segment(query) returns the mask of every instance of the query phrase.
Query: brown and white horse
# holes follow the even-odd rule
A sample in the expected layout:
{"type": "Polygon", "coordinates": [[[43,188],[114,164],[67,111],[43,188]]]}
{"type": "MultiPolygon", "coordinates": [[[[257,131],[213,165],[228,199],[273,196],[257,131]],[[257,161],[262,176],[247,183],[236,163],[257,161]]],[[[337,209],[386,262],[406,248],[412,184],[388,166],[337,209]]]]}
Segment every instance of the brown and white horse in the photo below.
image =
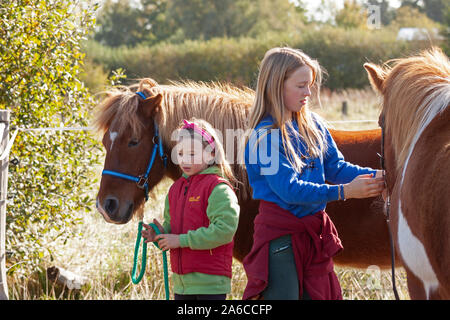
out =
{"type": "MultiPolygon", "coordinates": [[[[183,119],[194,117],[204,119],[220,132],[224,133],[226,129],[245,129],[246,121],[255,93],[249,89],[240,89],[227,85],[188,83],[174,83],[170,85],[157,85],[152,79],[144,79],[137,86],[112,90],[99,106],[96,125],[103,134],[103,144],[106,150],[104,169],[121,172],[136,176],[144,173],[148,165],[154,143],[155,123],[159,129],[159,134],[169,161],[166,169],[158,155],[150,172],[149,183],[150,190],[166,176],[174,180],[181,176],[181,170],[170,161],[170,157],[174,143],[169,137],[183,119]],[[134,92],[143,92],[148,98],[144,100],[134,92]]],[[[334,259],[337,264],[361,268],[376,265],[384,269],[390,267],[390,253],[388,232],[381,205],[376,205],[377,199],[369,198],[329,203],[327,211],[337,228],[345,249],[334,259]]],[[[108,223],[127,223],[134,214],[142,216],[144,203],[144,193],[142,189],[137,188],[135,183],[112,176],[104,175],[101,180],[100,187],[97,198],[97,208],[108,223]]],[[[235,238],[234,257],[241,262],[251,248],[253,241],[253,221],[258,212],[258,201],[252,199],[245,168],[236,161],[239,153],[232,149],[235,161],[232,167],[236,177],[243,183],[238,186],[238,197],[241,210],[238,229],[235,238]]],[[[358,165],[379,168],[380,130],[350,131],[329,130],[347,160],[358,165]]],[[[228,136],[224,135],[224,145],[228,154],[228,136]]],[[[238,134],[232,139],[240,139],[238,130],[238,134]]]]}
{"type": "Polygon", "coordinates": [[[384,66],[365,64],[372,87],[383,95],[383,106],[380,118],[380,125],[384,131],[384,152],[387,183],[391,206],[391,219],[395,245],[407,274],[409,294],[412,299],[450,299],[450,106],[450,65],[448,57],[438,48],[433,48],[418,55],[407,58],[393,60],[384,66]]]}

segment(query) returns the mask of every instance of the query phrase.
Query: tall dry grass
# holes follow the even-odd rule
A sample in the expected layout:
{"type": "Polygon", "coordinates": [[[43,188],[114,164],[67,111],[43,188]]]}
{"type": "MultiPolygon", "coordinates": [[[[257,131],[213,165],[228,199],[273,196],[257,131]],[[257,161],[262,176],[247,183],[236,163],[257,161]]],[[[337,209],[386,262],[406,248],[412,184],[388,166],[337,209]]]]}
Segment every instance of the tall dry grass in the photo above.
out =
{"type": "MultiPolygon", "coordinates": [[[[53,243],[53,258],[48,257],[42,266],[43,270],[52,265],[56,265],[86,277],[89,281],[79,290],[70,290],[50,283],[44,271],[36,273],[25,279],[9,275],[8,279],[10,299],[147,299],[165,299],[162,265],[162,253],[151,244],[149,250],[146,274],[141,283],[137,285],[132,284],[130,275],[132,266],[137,227],[136,220],[121,226],[107,224],[95,209],[90,214],[80,217],[84,222],[77,227],[78,236],[65,243],[53,243]]],[[[371,89],[364,90],[348,90],[340,92],[323,92],[322,97],[323,109],[314,109],[337,129],[352,130],[377,128],[377,122],[353,123],[333,123],[333,121],[368,119],[377,120],[380,104],[371,89]],[[348,116],[343,116],[341,110],[343,100],[348,102],[348,116]]],[[[380,271],[374,266],[366,270],[337,267],[335,269],[341,284],[344,299],[355,300],[394,299],[389,271],[380,271]]],[[[165,179],[156,188],[146,210],[145,221],[149,222],[155,217],[162,220],[164,197],[172,181],[165,179]]],[[[233,260],[232,292],[228,295],[228,299],[241,299],[247,280],[241,263],[233,260]]],[[[407,289],[405,272],[399,267],[396,273],[396,280],[400,296],[403,300],[409,298],[407,289]]]]}

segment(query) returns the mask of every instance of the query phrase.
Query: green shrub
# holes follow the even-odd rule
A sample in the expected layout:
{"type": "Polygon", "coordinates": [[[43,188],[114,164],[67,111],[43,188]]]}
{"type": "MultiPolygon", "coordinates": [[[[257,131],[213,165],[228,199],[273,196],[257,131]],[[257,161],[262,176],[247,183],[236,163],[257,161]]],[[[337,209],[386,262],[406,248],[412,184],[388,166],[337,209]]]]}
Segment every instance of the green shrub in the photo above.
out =
{"type": "Polygon", "coordinates": [[[386,29],[376,30],[348,29],[325,27],[318,29],[310,26],[296,32],[280,34],[273,33],[257,38],[216,38],[206,41],[186,41],[180,44],[173,44],[163,43],[152,47],[140,46],[133,48],[122,47],[114,48],[105,47],[93,41],[89,41],[85,47],[86,54],[97,63],[104,65],[106,69],[124,68],[129,79],[134,79],[144,77],[151,77],[158,81],[163,83],[168,80],[189,79],[200,81],[222,80],[249,86],[254,85],[257,77],[259,63],[267,50],[273,47],[285,45],[301,49],[312,57],[317,59],[328,70],[329,76],[325,85],[331,89],[340,89],[349,87],[360,88],[368,85],[367,77],[362,65],[368,61],[380,63],[392,58],[401,57],[428,45],[414,42],[396,41],[396,32],[386,29]]]}
{"type": "MultiPolygon", "coordinates": [[[[83,8],[69,0],[3,0],[0,6],[0,101],[0,108],[11,110],[11,126],[33,128],[67,126],[88,126],[90,119],[89,115],[94,101],[79,78],[84,57],[80,44],[94,24],[94,9],[90,7],[83,8]]],[[[57,239],[63,241],[72,236],[71,225],[78,223],[76,212],[87,212],[93,204],[93,199],[87,194],[93,186],[92,168],[98,161],[99,145],[88,132],[47,132],[43,133],[19,132],[10,154],[10,159],[17,158],[20,164],[9,166],[6,249],[13,254],[7,259],[10,266],[8,273],[27,275],[40,264],[43,258],[52,256],[52,242],[57,239]]]]}
{"type": "Polygon", "coordinates": [[[80,81],[82,81],[84,85],[88,88],[90,93],[95,94],[100,92],[104,90],[108,83],[108,75],[104,69],[102,65],[95,64],[92,60],[86,59],[83,66],[82,71],[80,74],[80,81]]]}

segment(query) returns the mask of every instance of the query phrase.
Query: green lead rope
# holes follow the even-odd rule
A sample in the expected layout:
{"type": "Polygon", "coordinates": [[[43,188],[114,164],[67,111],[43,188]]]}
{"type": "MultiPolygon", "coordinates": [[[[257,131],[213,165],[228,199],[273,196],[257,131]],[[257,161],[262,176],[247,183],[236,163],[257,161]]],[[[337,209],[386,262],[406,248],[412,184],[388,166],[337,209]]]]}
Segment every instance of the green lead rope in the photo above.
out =
{"type": "MultiPolygon", "coordinates": [[[[137,239],[135,246],[133,266],[131,278],[134,284],[138,284],[142,279],[145,273],[146,268],[147,252],[147,243],[144,241],[142,246],[141,269],[137,279],[136,276],[139,249],[142,238],[143,221],[140,221],[138,227],[137,239]]],[[[164,280],[166,300],[170,299],[169,283],[168,278],[168,271],[167,256],[166,251],[163,251],[163,260],[164,276],[164,280]]],[[[151,223],[149,225],[152,227],[157,235],[162,234],[158,228],[155,224],[151,223]]],[[[157,242],[152,242],[156,247],[161,250],[157,242]]]]}

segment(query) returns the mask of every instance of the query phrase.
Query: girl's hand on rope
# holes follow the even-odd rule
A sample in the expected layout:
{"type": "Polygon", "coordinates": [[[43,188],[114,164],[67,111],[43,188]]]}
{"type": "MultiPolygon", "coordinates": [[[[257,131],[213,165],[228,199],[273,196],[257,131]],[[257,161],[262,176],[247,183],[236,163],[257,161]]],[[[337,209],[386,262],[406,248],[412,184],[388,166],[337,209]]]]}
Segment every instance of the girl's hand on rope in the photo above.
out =
{"type": "Polygon", "coordinates": [[[380,195],[385,188],[385,184],[384,179],[382,175],[382,171],[380,169],[375,178],[374,178],[372,174],[368,174],[357,176],[353,181],[349,183],[344,185],[344,193],[346,199],[355,198],[363,198],[374,197],[380,195]]]}
{"type": "MultiPolygon", "coordinates": [[[[146,230],[142,230],[142,236],[143,236],[145,240],[144,242],[147,243],[156,241],[156,234],[154,230],[150,225],[146,224],[143,223],[143,225],[146,230]]],[[[157,219],[153,219],[153,222],[158,228],[161,232],[162,233],[164,233],[164,229],[157,219]]]]}
{"type": "Polygon", "coordinates": [[[180,246],[179,235],[175,234],[159,234],[161,235],[157,235],[155,239],[156,239],[161,250],[166,251],[170,249],[179,248],[180,246]]]}

